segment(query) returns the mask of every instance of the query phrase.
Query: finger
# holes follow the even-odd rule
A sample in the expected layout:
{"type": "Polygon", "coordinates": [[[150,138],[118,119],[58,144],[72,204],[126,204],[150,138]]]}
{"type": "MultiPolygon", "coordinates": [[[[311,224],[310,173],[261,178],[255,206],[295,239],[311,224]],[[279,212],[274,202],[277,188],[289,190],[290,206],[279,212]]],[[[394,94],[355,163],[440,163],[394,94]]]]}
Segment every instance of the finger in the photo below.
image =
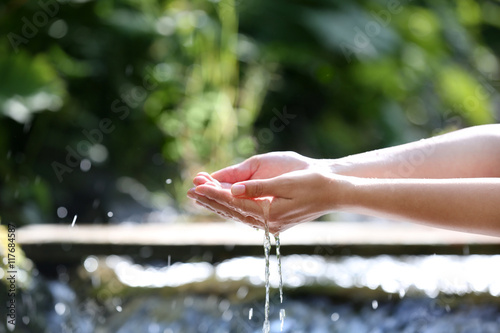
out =
{"type": "Polygon", "coordinates": [[[197,174],[198,175],[194,178],[193,182],[196,186],[204,184],[210,182],[214,183],[217,186],[221,186],[221,185],[218,180],[215,179],[207,173],[205,172],[201,172],[197,174]]]}
{"type": "Polygon", "coordinates": [[[200,197],[196,202],[197,204],[206,208],[226,218],[236,220],[244,223],[254,227],[262,228],[264,227],[263,223],[259,220],[251,216],[247,216],[233,210],[231,210],[227,207],[205,197],[200,197]]]}
{"type": "MultiPolygon", "coordinates": [[[[215,201],[207,197],[201,196],[196,197],[196,203],[201,206],[206,208],[219,215],[225,218],[236,220],[257,228],[261,229],[265,229],[265,225],[261,218],[256,218],[247,214],[243,214],[226,206],[215,201]]],[[[273,234],[278,234],[283,231],[295,224],[286,225],[282,223],[274,222],[269,222],[269,231],[273,234]]],[[[279,210],[283,201],[282,199],[277,199],[274,206],[279,210]]]]}
{"type": "Polygon", "coordinates": [[[208,182],[210,181],[205,177],[201,176],[196,176],[193,180],[193,184],[196,186],[202,185],[207,183],[208,182]]]}
{"type": "Polygon", "coordinates": [[[224,205],[232,210],[235,210],[244,215],[250,215],[254,217],[258,217],[262,216],[263,212],[261,207],[259,203],[253,200],[245,198],[236,198],[232,195],[230,191],[205,185],[197,186],[194,192],[198,195],[202,196],[207,197],[218,202],[219,204],[224,205]]]}
{"type": "Polygon", "coordinates": [[[200,206],[204,208],[209,210],[218,215],[228,219],[232,219],[231,218],[229,215],[222,211],[218,210],[210,205],[208,205],[198,200],[196,200],[195,203],[200,206]]]}
{"type": "Polygon", "coordinates": [[[250,179],[255,172],[257,168],[257,158],[250,158],[238,164],[224,168],[215,172],[210,175],[221,182],[233,183],[250,179]]]}
{"type": "Polygon", "coordinates": [[[192,199],[196,199],[196,194],[194,186],[193,188],[189,189],[187,192],[187,197],[192,199]]]}
{"type": "Polygon", "coordinates": [[[234,196],[239,197],[243,197],[254,198],[270,196],[285,198],[288,198],[289,193],[285,192],[284,180],[280,177],[270,178],[272,179],[258,180],[251,180],[234,184],[233,184],[231,188],[231,192],[234,196]]]}

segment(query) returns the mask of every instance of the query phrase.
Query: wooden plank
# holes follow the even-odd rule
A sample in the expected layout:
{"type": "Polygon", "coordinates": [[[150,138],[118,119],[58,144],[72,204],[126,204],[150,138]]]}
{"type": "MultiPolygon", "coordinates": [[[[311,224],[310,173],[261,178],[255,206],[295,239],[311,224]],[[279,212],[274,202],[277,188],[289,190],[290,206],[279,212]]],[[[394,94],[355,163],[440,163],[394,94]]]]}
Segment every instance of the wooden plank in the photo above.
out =
{"type": "MultiPolygon", "coordinates": [[[[18,229],[18,240],[28,257],[38,263],[77,263],[89,255],[128,255],[140,260],[158,259],[175,261],[198,260],[216,262],[233,257],[262,255],[263,231],[258,232],[240,223],[228,222],[200,223],[150,224],[91,225],[78,224],[72,227],[65,225],[32,225],[18,229]]],[[[412,224],[395,222],[312,222],[297,226],[281,234],[282,254],[356,255],[369,256],[383,254],[403,255],[408,254],[500,254],[500,238],[438,229],[412,224]]]]}

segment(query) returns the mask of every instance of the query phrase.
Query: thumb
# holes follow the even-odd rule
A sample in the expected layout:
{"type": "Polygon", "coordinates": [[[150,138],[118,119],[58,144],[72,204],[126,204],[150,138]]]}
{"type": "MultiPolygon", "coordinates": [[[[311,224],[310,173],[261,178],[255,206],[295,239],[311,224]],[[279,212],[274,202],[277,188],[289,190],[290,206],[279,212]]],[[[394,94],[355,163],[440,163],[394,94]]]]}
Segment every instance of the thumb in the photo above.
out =
{"type": "Polygon", "coordinates": [[[253,180],[242,182],[237,183],[232,185],[231,189],[231,193],[235,196],[243,197],[242,196],[253,198],[261,197],[266,196],[276,196],[277,192],[277,185],[274,179],[267,179],[265,180],[253,180]]]}
{"type": "Polygon", "coordinates": [[[251,158],[238,164],[224,168],[220,170],[216,171],[211,174],[212,177],[220,182],[236,183],[237,182],[244,181],[250,179],[254,171],[255,167],[254,168],[251,158]]]}

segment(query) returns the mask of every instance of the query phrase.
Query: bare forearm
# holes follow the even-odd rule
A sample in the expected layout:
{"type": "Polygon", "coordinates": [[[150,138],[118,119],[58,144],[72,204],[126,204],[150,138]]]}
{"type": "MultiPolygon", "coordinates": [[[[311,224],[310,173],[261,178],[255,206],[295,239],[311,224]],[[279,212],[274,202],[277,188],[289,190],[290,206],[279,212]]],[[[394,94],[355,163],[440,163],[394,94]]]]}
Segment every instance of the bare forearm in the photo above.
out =
{"type": "Polygon", "coordinates": [[[434,137],[402,145],[350,156],[333,160],[323,160],[322,162],[328,165],[334,173],[360,177],[385,178],[461,178],[484,177],[500,177],[500,124],[473,127],[434,137]]]}
{"type": "Polygon", "coordinates": [[[345,191],[342,208],[350,211],[383,217],[402,219],[444,228],[477,233],[500,235],[500,178],[448,179],[376,179],[347,177],[347,182],[343,181],[345,191]]]}

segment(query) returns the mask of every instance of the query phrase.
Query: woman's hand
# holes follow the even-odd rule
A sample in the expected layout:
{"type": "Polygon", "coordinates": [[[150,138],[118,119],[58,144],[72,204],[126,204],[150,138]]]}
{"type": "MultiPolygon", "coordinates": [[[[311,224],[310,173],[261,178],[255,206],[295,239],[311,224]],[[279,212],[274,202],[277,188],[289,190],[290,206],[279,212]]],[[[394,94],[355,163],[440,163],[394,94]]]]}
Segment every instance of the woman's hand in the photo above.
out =
{"type": "Polygon", "coordinates": [[[211,174],[210,178],[206,177],[206,173],[199,174],[194,180],[194,184],[197,185],[204,183],[207,179],[211,181],[215,180],[222,182],[233,184],[238,182],[256,179],[268,179],[293,171],[310,169],[315,168],[319,168],[319,164],[318,160],[306,157],[294,152],[272,152],[267,154],[257,155],[252,157],[239,164],[222,169],[211,174]],[[203,177],[199,178],[200,174],[203,177]]]}
{"type": "MultiPolygon", "coordinates": [[[[312,220],[340,206],[342,201],[342,192],[341,187],[344,182],[342,176],[336,177],[329,173],[312,169],[288,172],[269,179],[254,179],[234,184],[229,189],[229,183],[219,183],[208,174],[198,175],[195,182],[197,186],[188,192],[188,196],[195,199],[197,203],[217,213],[222,216],[238,220],[250,225],[263,229],[265,225],[261,200],[271,196],[272,202],[270,208],[268,225],[271,233],[277,234],[297,224],[312,220]]],[[[220,178],[224,180],[231,180],[235,178],[220,178]]]]}

